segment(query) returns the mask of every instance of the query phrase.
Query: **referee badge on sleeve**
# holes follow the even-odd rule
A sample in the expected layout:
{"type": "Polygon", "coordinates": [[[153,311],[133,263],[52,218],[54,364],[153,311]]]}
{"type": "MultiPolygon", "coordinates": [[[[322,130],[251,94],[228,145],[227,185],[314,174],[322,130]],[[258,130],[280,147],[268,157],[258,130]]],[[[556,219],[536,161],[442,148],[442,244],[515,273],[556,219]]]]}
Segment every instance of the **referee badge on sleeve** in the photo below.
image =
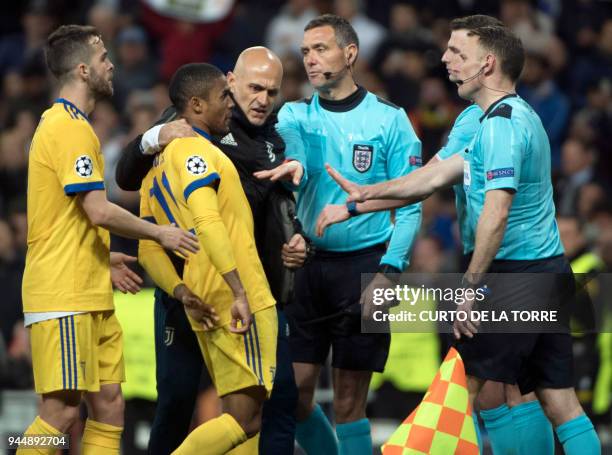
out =
{"type": "Polygon", "coordinates": [[[87,178],[91,176],[93,172],[93,162],[91,158],[87,155],[81,155],[76,159],[75,166],[75,171],[80,177],[87,178]]]}
{"type": "Polygon", "coordinates": [[[204,174],[207,170],[207,164],[205,160],[201,156],[197,155],[193,155],[188,157],[186,161],[186,168],[189,173],[193,175],[199,175],[204,174]]]}
{"type": "Polygon", "coordinates": [[[353,165],[356,170],[362,173],[366,172],[371,168],[373,155],[374,150],[372,145],[358,144],[353,145],[353,165]]]}

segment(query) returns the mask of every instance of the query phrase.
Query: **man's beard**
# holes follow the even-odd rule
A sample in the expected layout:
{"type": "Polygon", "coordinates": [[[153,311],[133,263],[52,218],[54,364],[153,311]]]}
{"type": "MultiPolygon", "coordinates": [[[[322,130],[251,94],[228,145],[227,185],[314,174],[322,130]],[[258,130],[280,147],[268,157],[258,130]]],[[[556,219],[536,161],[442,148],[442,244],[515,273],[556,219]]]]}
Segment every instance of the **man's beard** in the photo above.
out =
{"type": "Polygon", "coordinates": [[[113,95],[113,88],[112,81],[108,81],[103,78],[96,72],[92,70],[90,82],[89,87],[90,91],[96,100],[102,99],[113,95]]]}

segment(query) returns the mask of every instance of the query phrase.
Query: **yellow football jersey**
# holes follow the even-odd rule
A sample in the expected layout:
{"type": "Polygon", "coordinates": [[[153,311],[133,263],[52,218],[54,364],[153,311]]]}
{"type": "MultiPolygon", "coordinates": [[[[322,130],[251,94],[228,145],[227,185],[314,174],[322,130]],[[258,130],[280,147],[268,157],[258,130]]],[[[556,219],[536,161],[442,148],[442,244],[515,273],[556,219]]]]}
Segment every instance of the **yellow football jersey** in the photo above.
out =
{"type": "Polygon", "coordinates": [[[33,138],[29,155],[27,201],[28,235],[28,248],[22,287],[24,312],[75,311],[96,311],[113,309],[109,256],[110,238],[107,230],[92,225],[77,200],[77,193],[93,190],[104,190],[103,174],[103,158],[100,152],[100,144],[85,114],[67,100],[58,99],[53,106],[44,112],[33,138]]]}
{"type": "Polygon", "coordinates": [[[238,173],[230,159],[207,139],[206,132],[196,129],[200,136],[173,140],[156,158],[152,169],[143,181],[141,192],[141,217],[153,220],[158,224],[175,223],[182,228],[196,233],[200,241],[201,250],[187,259],[183,276],[186,285],[206,303],[214,306],[220,318],[219,325],[225,325],[231,321],[230,308],[234,300],[231,290],[221,275],[236,267],[246,291],[251,310],[255,312],[275,304],[255,245],[252,213],[242,187],[238,173]],[[221,243],[211,242],[206,238],[211,232],[229,240],[230,251],[220,251],[221,243]],[[216,209],[213,214],[204,210],[197,198],[205,194],[217,201],[210,201],[216,209]],[[223,255],[227,270],[218,271],[210,258],[223,255]],[[215,191],[194,196],[195,191],[205,187],[213,187],[215,191]]]}

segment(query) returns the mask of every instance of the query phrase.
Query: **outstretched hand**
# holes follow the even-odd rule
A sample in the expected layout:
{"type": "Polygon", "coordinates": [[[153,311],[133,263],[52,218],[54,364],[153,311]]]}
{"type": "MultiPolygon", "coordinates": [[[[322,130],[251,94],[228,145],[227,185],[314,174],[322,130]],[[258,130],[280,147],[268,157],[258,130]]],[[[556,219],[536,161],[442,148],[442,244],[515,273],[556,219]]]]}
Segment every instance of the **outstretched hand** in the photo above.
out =
{"type": "Polygon", "coordinates": [[[268,179],[272,181],[283,180],[290,180],[295,186],[299,185],[304,173],[303,165],[299,162],[294,160],[293,161],[289,161],[273,169],[255,172],[253,175],[259,179],[268,179]]]}
{"type": "Polygon", "coordinates": [[[348,195],[347,202],[363,202],[367,199],[364,191],[364,187],[356,184],[353,182],[347,179],[341,174],[328,164],[326,162],[325,167],[328,173],[336,182],[348,195]]]}

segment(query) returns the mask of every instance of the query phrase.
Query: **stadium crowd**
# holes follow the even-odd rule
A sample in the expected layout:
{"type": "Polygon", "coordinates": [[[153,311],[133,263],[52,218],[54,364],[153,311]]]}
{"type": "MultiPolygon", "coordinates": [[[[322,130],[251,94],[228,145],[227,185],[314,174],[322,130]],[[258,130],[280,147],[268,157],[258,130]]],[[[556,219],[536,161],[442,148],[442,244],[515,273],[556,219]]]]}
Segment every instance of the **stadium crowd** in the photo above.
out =
{"type": "MultiPolygon", "coordinates": [[[[288,0],[236,0],[226,16],[205,20],[175,18],[155,10],[148,2],[115,1],[35,0],[27,4],[3,5],[0,38],[0,286],[2,293],[0,315],[0,389],[32,389],[28,339],[22,320],[21,283],[27,245],[26,197],[28,150],[39,116],[53,100],[54,90],[41,49],[49,33],[62,23],[90,23],[100,30],[115,67],[115,96],[98,103],[91,119],[105,159],[108,199],[138,214],[139,193],[122,191],[115,182],[115,167],[125,145],[150,127],[170,103],[167,95],[169,79],[182,64],[209,61],[225,71],[230,70],[243,48],[264,44],[280,56],[284,69],[280,103],[304,98],[312,93],[304,73],[299,48],[305,24],[319,14],[331,12],[350,20],[361,41],[354,79],[366,89],[404,108],[422,144],[423,163],[429,160],[444,143],[457,115],[467,106],[448,79],[441,57],[448,43],[450,18],[476,13],[496,15],[522,39],[527,57],[518,92],[539,114],[550,140],[556,207],[562,239],[570,261],[592,253],[598,272],[612,272],[612,143],[608,138],[612,127],[612,5],[606,1],[504,0],[432,1],[288,0]]],[[[430,197],[423,204],[423,224],[411,260],[412,270],[427,272],[458,272],[461,253],[453,194],[450,190],[430,197]]],[[[136,242],[114,237],[112,251],[123,251],[136,256],[136,242]]],[[[594,357],[577,353],[578,373],[589,369],[594,357]]],[[[396,416],[393,405],[375,412],[383,418],[385,411],[396,418],[409,409],[399,406],[396,416]]],[[[588,401],[592,384],[584,385],[583,396],[577,383],[578,395],[588,401]]],[[[610,423],[609,406],[602,417],[601,424],[610,423]]]]}

